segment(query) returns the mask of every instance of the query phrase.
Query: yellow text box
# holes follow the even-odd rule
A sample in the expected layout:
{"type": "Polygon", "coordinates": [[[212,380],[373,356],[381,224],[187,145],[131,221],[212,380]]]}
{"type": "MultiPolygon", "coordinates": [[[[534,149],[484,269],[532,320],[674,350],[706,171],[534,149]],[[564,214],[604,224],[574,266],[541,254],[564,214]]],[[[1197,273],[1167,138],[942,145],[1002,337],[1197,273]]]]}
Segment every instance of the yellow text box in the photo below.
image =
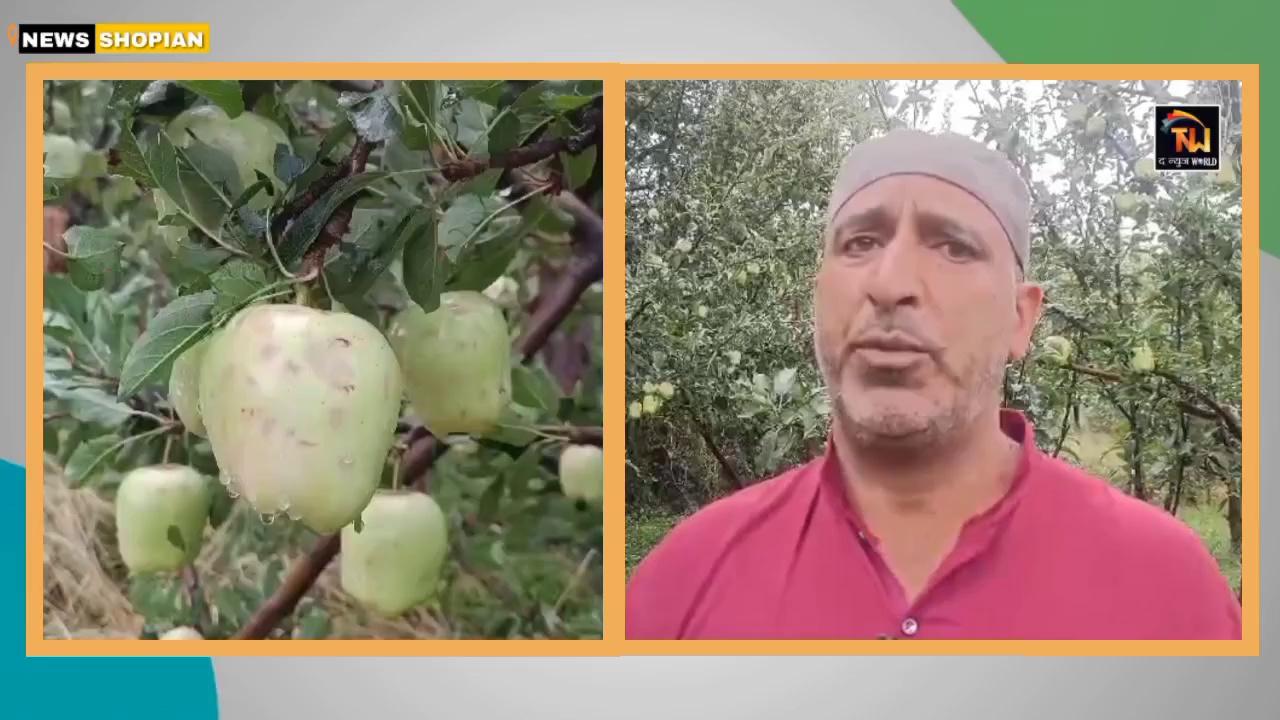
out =
{"type": "Polygon", "coordinates": [[[210,32],[208,24],[185,23],[180,24],[162,23],[122,23],[118,24],[98,24],[95,28],[96,53],[208,53],[210,46],[210,32]]]}

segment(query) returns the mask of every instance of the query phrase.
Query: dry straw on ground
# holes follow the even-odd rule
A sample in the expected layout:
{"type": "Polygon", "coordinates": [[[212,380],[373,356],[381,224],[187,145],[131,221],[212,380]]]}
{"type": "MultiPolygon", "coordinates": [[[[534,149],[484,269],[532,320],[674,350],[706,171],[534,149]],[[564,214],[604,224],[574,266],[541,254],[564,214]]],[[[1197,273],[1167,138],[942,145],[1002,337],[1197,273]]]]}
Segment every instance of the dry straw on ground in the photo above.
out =
{"type": "MultiPolygon", "coordinates": [[[[44,601],[45,637],[52,639],[137,638],[143,630],[144,618],[134,611],[127,594],[127,575],[115,546],[114,509],[112,502],[91,489],[71,489],[59,468],[46,463],[44,494],[44,601]]],[[[331,617],[332,638],[393,639],[434,638],[448,635],[449,629],[426,609],[415,610],[399,618],[388,619],[363,611],[340,587],[337,563],[328,568],[308,595],[331,617]]],[[[235,523],[227,522],[206,536],[196,567],[206,597],[212,597],[219,587],[264,582],[266,569],[264,559],[250,553],[228,558],[232,542],[230,532],[235,523]]],[[[306,550],[301,547],[284,561],[287,566],[306,550]]]]}
{"type": "Polygon", "coordinates": [[[71,489],[59,469],[46,464],[44,486],[44,601],[45,636],[49,638],[118,638],[136,637],[142,628],[143,618],[134,612],[123,588],[123,570],[119,569],[114,544],[114,516],[112,504],[89,489],[71,489]]]}

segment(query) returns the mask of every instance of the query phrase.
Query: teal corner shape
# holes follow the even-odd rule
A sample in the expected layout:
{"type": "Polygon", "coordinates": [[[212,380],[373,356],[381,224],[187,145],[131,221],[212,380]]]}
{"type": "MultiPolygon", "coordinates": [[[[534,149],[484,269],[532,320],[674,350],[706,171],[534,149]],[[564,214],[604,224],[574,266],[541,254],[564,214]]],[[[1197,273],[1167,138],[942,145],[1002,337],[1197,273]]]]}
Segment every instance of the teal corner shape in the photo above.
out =
{"type": "Polygon", "coordinates": [[[8,578],[4,585],[17,589],[0,594],[0,617],[8,618],[0,628],[0,675],[7,690],[0,694],[0,718],[86,719],[93,718],[216,720],[218,716],[217,693],[212,661],[207,658],[26,657],[25,636],[26,473],[22,467],[0,460],[0,578],[8,578]]]}

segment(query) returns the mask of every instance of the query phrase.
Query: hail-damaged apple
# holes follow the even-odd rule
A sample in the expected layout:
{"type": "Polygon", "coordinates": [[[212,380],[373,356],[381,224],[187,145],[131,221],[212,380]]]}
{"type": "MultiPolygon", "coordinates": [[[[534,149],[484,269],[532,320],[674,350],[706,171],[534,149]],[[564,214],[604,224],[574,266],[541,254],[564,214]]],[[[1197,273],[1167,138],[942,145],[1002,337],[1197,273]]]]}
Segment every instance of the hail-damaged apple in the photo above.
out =
{"type": "Polygon", "coordinates": [[[201,437],[206,435],[199,403],[199,376],[205,352],[209,346],[207,337],[184,352],[173,362],[169,385],[169,400],[186,430],[201,437]]]}
{"type": "Polygon", "coordinates": [[[384,337],[374,326],[354,315],[289,304],[265,304],[246,307],[212,337],[203,361],[199,383],[200,407],[206,432],[222,473],[221,479],[233,495],[242,495],[254,509],[271,519],[281,511],[318,533],[331,533],[354,521],[375,493],[391,445],[401,405],[402,382],[396,358],[384,337]]]}
{"type": "Polygon", "coordinates": [[[439,307],[429,314],[413,303],[395,319],[387,332],[403,372],[406,392],[411,406],[427,428],[438,437],[456,434],[482,435],[497,426],[510,399],[512,378],[510,342],[507,323],[500,307],[482,293],[467,291],[442,293],[439,307]]]}
{"type": "Polygon", "coordinates": [[[385,616],[397,616],[431,599],[438,584],[448,545],[446,518],[439,505],[428,495],[416,491],[382,490],[377,493],[362,514],[362,526],[358,532],[353,525],[343,529],[341,537],[340,580],[344,590],[363,605],[385,616]]]}
{"type": "Polygon", "coordinates": [[[599,500],[603,493],[604,471],[604,457],[601,448],[591,445],[570,444],[564,449],[560,457],[559,466],[560,483],[563,493],[570,498],[591,501],[599,500]]]}
{"type": "Polygon", "coordinates": [[[116,495],[116,520],[117,544],[124,563],[133,574],[173,571],[179,569],[193,561],[200,549],[212,501],[209,484],[201,474],[191,467],[174,463],[137,468],[124,475],[116,495]]]}

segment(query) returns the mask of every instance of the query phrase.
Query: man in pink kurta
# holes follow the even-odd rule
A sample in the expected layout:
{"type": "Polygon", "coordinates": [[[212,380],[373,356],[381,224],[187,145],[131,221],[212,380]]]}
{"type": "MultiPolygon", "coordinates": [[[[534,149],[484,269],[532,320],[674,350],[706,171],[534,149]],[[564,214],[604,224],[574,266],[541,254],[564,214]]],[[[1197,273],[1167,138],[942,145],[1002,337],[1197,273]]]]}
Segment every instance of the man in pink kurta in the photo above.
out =
{"type": "Polygon", "coordinates": [[[964,137],[896,131],[855,148],[843,164],[831,194],[821,267],[815,282],[815,354],[832,399],[832,430],[824,456],[713,503],[676,527],[635,570],[626,597],[628,639],[1240,639],[1241,607],[1199,537],[1176,518],[1037,448],[1031,424],[1021,413],[999,407],[1004,366],[1025,356],[1044,297],[1039,287],[1025,280],[1030,258],[1029,199],[1026,186],[1003,156],[964,137]]]}

